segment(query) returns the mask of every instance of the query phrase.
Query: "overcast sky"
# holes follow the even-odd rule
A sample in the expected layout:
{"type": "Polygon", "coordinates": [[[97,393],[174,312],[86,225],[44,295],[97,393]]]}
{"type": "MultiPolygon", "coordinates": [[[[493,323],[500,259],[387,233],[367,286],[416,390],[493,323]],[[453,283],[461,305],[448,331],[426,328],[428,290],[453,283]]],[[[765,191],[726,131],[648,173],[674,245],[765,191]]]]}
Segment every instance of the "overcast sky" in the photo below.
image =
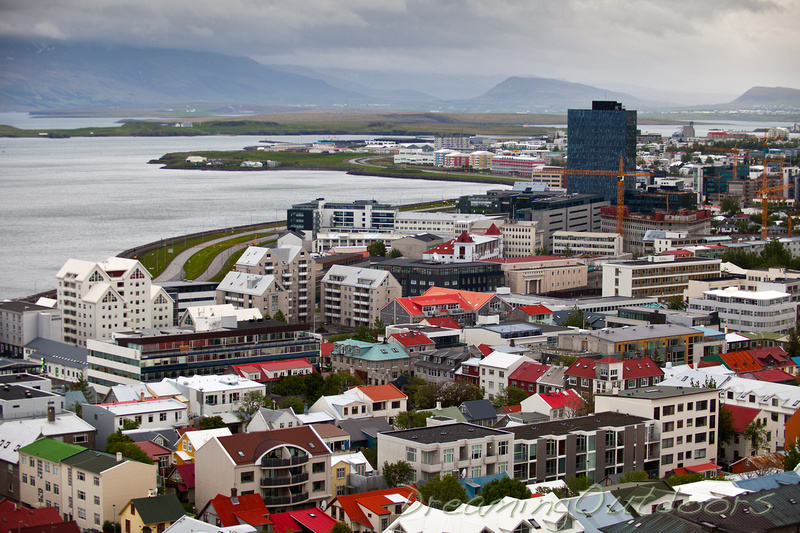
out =
{"type": "Polygon", "coordinates": [[[800,88],[800,36],[800,0],[253,0],[0,0],[0,35],[34,37],[51,40],[107,42],[199,50],[249,56],[263,63],[452,74],[490,74],[551,77],[598,86],[628,84],[696,92],[739,94],[756,85],[800,88]]]}

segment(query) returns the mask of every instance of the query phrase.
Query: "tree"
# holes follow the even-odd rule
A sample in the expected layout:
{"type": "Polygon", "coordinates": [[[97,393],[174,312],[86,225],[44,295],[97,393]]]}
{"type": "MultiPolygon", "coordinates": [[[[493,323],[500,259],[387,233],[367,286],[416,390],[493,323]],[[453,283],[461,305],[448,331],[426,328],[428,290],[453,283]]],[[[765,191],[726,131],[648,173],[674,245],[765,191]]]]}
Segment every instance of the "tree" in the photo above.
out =
{"type": "Polygon", "coordinates": [[[575,327],[583,329],[587,328],[584,312],[575,305],[568,315],[567,319],[563,322],[562,326],[569,327],[575,327]]]}
{"type": "Polygon", "coordinates": [[[792,260],[792,255],[791,251],[787,250],[784,246],[777,238],[774,238],[765,245],[764,249],[761,253],[761,257],[764,261],[765,267],[789,267],[792,260]]]}
{"type": "Polygon", "coordinates": [[[388,255],[391,258],[398,258],[403,256],[402,251],[401,253],[399,249],[393,248],[392,248],[388,255]]]}
{"type": "Polygon", "coordinates": [[[796,326],[790,330],[788,342],[786,346],[786,350],[789,357],[800,357],[800,324],[796,324],[796,326]]]}
{"type": "Polygon", "coordinates": [[[291,396],[279,399],[276,406],[280,409],[286,409],[291,408],[296,413],[303,413],[305,409],[306,404],[302,399],[296,396],[291,396]]]}
{"type": "Polygon", "coordinates": [[[122,430],[116,430],[118,431],[108,437],[104,451],[112,454],[121,453],[124,458],[148,464],[153,464],[153,460],[138,446],[130,436],[122,434],[122,430]]]}
{"type": "Polygon", "coordinates": [[[581,493],[589,489],[591,482],[585,475],[574,477],[569,477],[564,480],[567,488],[568,494],[563,494],[562,490],[562,497],[575,497],[580,496],[581,493]]]}
{"type": "Polygon", "coordinates": [[[682,296],[676,295],[669,300],[668,305],[668,309],[675,310],[685,310],[685,303],[682,296]]]}
{"type": "Polygon", "coordinates": [[[239,410],[236,413],[240,421],[248,423],[259,409],[266,407],[268,399],[259,391],[251,391],[244,394],[239,410]]]}
{"type": "Polygon", "coordinates": [[[502,477],[504,478],[495,479],[486,484],[481,490],[480,494],[483,498],[483,505],[489,505],[502,499],[507,496],[518,499],[525,499],[530,498],[531,492],[524,483],[517,479],[509,477],[502,477]]]}
{"type": "Polygon", "coordinates": [[[706,159],[705,163],[708,164],[713,164],[714,162],[714,161],[713,157],[709,155],[706,159]]]}
{"type": "Polygon", "coordinates": [[[136,421],[132,419],[123,419],[122,431],[123,430],[134,430],[139,428],[141,424],[141,422],[136,421]]]}
{"type": "Polygon", "coordinates": [[[320,391],[324,382],[322,375],[318,372],[314,371],[304,376],[305,385],[306,391],[305,396],[309,403],[312,404],[321,396],[320,391]]]}
{"type": "Polygon", "coordinates": [[[741,212],[741,205],[738,197],[728,196],[721,201],[721,205],[720,207],[722,212],[729,216],[732,216],[740,212],[741,212]]]}
{"type": "Polygon", "coordinates": [[[362,382],[356,377],[344,372],[336,372],[325,377],[319,391],[320,396],[328,396],[341,394],[347,389],[354,386],[362,385],[362,382]]]}
{"type": "Polygon", "coordinates": [[[393,425],[396,429],[409,429],[409,417],[413,422],[413,428],[425,427],[427,418],[434,415],[429,411],[416,411],[412,412],[404,411],[394,418],[393,425]]]}
{"type": "Polygon", "coordinates": [[[378,240],[380,241],[375,241],[371,243],[367,246],[367,250],[370,256],[370,257],[374,257],[378,256],[382,257],[386,256],[387,252],[385,242],[378,240]]]}
{"type": "Polygon", "coordinates": [[[465,489],[452,474],[448,474],[442,477],[438,475],[430,479],[418,489],[424,503],[432,508],[449,510],[453,510],[458,507],[461,503],[466,503],[468,499],[465,489]]]}
{"type": "Polygon", "coordinates": [[[645,481],[649,479],[648,473],[638,470],[633,470],[624,473],[620,476],[618,482],[619,484],[632,482],[639,481],[645,481]]]}
{"type": "Polygon", "coordinates": [[[378,317],[375,321],[373,325],[373,336],[377,337],[385,334],[386,330],[386,324],[382,319],[378,317]]]}
{"type": "Polygon", "coordinates": [[[343,521],[338,521],[333,527],[330,531],[330,533],[352,533],[351,529],[347,523],[343,521]]]}
{"type": "Polygon", "coordinates": [[[751,269],[760,268],[764,265],[764,261],[760,255],[737,248],[728,248],[723,254],[721,258],[723,262],[730,262],[744,269],[751,269]]]}
{"type": "Polygon", "coordinates": [[[767,443],[767,432],[765,424],[757,419],[751,422],[744,431],[744,436],[750,440],[753,449],[756,455],[758,455],[760,450],[766,447],[767,443]]]}
{"type": "Polygon", "coordinates": [[[800,450],[798,450],[796,438],[789,443],[789,446],[785,448],[784,461],[784,467],[785,471],[794,470],[800,463],[800,450]]]}
{"type": "Polygon", "coordinates": [[[407,485],[411,482],[414,471],[411,465],[405,461],[401,460],[393,463],[384,462],[382,473],[389,488],[393,488],[407,485]]]}
{"type": "Polygon", "coordinates": [[[69,390],[74,391],[78,391],[84,394],[86,398],[89,387],[89,383],[85,378],[83,373],[81,372],[79,376],[77,381],[70,384],[69,386],[69,390]]]}
{"type": "Polygon", "coordinates": [[[204,417],[200,419],[198,425],[201,430],[213,429],[218,428],[222,428],[226,427],[226,426],[221,416],[217,415],[216,416],[204,417]]]}
{"type": "Polygon", "coordinates": [[[566,257],[572,257],[573,253],[573,252],[569,244],[567,244],[564,249],[563,254],[566,257]]]}
{"type": "Polygon", "coordinates": [[[675,486],[700,481],[707,479],[704,474],[700,473],[687,473],[689,474],[675,475],[671,476],[666,480],[671,486],[675,486]]]}
{"type": "Polygon", "coordinates": [[[505,388],[493,397],[492,404],[496,407],[519,405],[522,401],[528,397],[528,394],[523,390],[517,387],[511,386],[505,388]]]}
{"type": "Polygon", "coordinates": [[[707,388],[716,389],[717,385],[715,379],[707,375],[702,385],[699,381],[695,381],[692,377],[690,380],[690,386],[697,388],[707,388]]]}
{"type": "Polygon", "coordinates": [[[534,255],[550,255],[550,253],[547,247],[539,247],[534,250],[534,255]]]}
{"type": "Polygon", "coordinates": [[[362,324],[357,327],[355,334],[352,337],[353,339],[364,342],[375,343],[376,339],[371,329],[366,326],[362,324]]]}
{"type": "MultiPolygon", "coordinates": [[[[564,398],[564,418],[573,418],[579,416],[584,416],[584,414],[588,414],[585,409],[586,401],[579,394],[570,394],[564,398]]],[[[573,390],[568,392],[574,393],[577,392],[573,390]]],[[[592,403],[594,402],[593,395],[592,396],[592,403]]]]}
{"type": "Polygon", "coordinates": [[[287,320],[283,312],[279,309],[273,316],[272,319],[278,321],[283,322],[287,322],[287,320]]]}
{"type": "Polygon", "coordinates": [[[272,393],[282,396],[305,395],[307,391],[306,382],[304,376],[295,374],[293,375],[287,376],[277,381],[272,387],[272,393]]]}
{"type": "Polygon", "coordinates": [[[718,457],[724,457],[723,450],[724,445],[730,443],[733,439],[737,432],[734,426],[734,420],[732,412],[723,404],[721,404],[719,409],[718,430],[718,457]]]}

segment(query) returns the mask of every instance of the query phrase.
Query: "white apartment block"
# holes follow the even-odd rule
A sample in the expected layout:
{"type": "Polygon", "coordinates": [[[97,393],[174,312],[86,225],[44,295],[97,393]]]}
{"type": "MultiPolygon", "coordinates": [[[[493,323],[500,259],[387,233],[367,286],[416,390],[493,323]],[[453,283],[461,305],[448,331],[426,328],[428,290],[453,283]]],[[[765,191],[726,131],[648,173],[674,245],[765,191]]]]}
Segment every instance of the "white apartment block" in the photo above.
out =
{"type": "Polygon", "coordinates": [[[252,392],[265,394],[266,389],[264,384],[232,374],[223,375],[202,375],[186,376],[175,378],[164,378],[161,382],[173,385],[188,401],[188,418],[205,417],[220,415],[227,422],[233,422],[236,418],[235,414],[239,409],[246,394],[252,392]]]}
{"type": "Polygon", "coordinates": [[[719,390],[715,389],[686,386],[666,386],[662,383],[657,386],[624,390],[617,393],[599,393],[595,395],[595,413],[612,412],[633,415],[660,421],[661,425],[661,456],[659,477],[664,477],[666,473],[676,468],[693,466],[717,461],[717,439],[719,396],[719,390]]]}
{"type": "Polygon", "coordinates": [[[323,278],[320,285],[321,298],[320,302],[321,318],[323,323],[356,326],[362,325],[371,327],[379,317],[381,308],[402,295],[402,287],[390,272],[338,265],[333,265],[323,278]]]}
{"type": "Polygon", "coordinates": [[[313,242],[312,247],[314,253],[323,253],[331,251],[345,252],[348,249],[354,249],[365,250],[371,244],[378,241],[384,242],[389,249],[392,241],[406,237],[407,233],[389,232],[345,232],[333,230],[324,230],[317,233],[313,242]]]}
{"type": "Polygon", "coordinates": [[[689,298],[689,310],[708,311],[718,311],[720,320],[720,327],[732,331],[747,332],[756,331],[776,333],[787,333],[795,326],[797,303],[793,302],[789,293],[774,290],[756,291],[748,291],[740,290],[738,286],[704,291],[702,298],[689,298]]]}
{"type": "Polygon", "coordinates": [[[88,339],[111,339],[113,332],[128,328],[166,327],[172,325],[173,300],[160,286],[152,285],[152,277],[142,264],[135,260],[110,256],[105,262],[94,262],[69,259],[56,275],[57,282],[58,306],[61,310],[63,319],[63,342],[85,347],[88,339]]]}
{"type": "Polygon", "coordinates": [[[661,302],[666,302],[676,296],[682,296],[690,280],[719,278],[721,261],[717,259],[689,258],[677,258],[671,255],[664,256],[649,256],[642,260],[610,262],[603,265],[603,282],[602,297],[618,296],[633,297],[655,297],[661,302]]]}
{"type": "Polygon", "coordinates": [[[398,213],[395,218],[395,232],[407,234],[429,233],[448,238],[453,238],[461,234],[465,231],[471,232],[479,225],[483,225],[488,221],[499,223],[503,221],[503,216],[488,216],[480,214],[454,213],[432,213],[408,211],[398,213]]]}
{"type": "Polygon", "coordinates": [[[525,257],[534,256],[536,250],[543,247],[542,235],[537,232],[538,221],[517,221],[513,222],[505,222],[499,228],[503,235],[504,257],[525,257]]]}
{"type": "Polygon", "coordinates": [[[266,275],[250,274],[242,272],[228,272],[216,289],[216,301],[217,305],[230,304],[239,309],[257,309],[260,315],[274,316],[279,310],[289,321],[289,294],[273,275],[266,275]]]}
{"type": "Polygon", "coordinates": [[[502,393],[507,385],[509,376],[524,362],[532,360],[527,357],[502,352],[494,351],[480,361],[480,386],[485,392],[484,398],[489,399],[493,399],[496,394],[502,393]]]}
{"type": "Polygon", "coordinates": [[[552,253],[556,255],[563,255],[569,250],[572,255],[579,255],[588,254],[606,256],[616,256],[622,254],[622,236],[615,233],[580,232],[557,231],[553,233],[553,248],[552,253]]]}
{"type": "Polygon", "coordinates": [[[272,275],[289,295],[287,319],[291,322],[307,322],[313,318],[315,303],[315,278],[312,259],[309,253],[300,246],[280,246],[275,249],[250,246],[242,255],[236,264],[235,270],[252,274],[272,275]]]}
{"type": "Polygon", "coordinates": [[[126,420],[139,423],[139,429],[155,429],[171,427],[178,428],[188,425],[187,405],[183,402],[172,398],[143,398],[139,401],[132,401],[98,404],[84,404],[81,417],[97,429],[96,445],[102,450],[105,446],[107,438],[118,430],[122,430],[126,420]]]}
{"type": "Polygon", "coordinates": [[[60,341],[62,336],[61,315],[61,310],[31,303],[22,301],[0,302],[0,355],[9,356],[13,358],[22,358],[24,354],[24,347],[35,339],[40,338],[60,341]]]}

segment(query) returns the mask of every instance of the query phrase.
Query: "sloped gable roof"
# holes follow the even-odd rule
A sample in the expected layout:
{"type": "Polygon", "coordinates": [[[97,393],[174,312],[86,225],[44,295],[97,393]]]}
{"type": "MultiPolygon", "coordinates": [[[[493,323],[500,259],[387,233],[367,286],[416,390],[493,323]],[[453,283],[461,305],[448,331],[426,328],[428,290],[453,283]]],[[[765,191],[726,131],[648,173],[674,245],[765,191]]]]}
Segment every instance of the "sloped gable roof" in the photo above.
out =
{"type": "Polygon", "coordinates": [[[404,501],[411,502],[416,501],[416,489],[412,486],[364,492],[365,493],[337,496],[331,503],[333,506],[337,501],[352,522],[358,523],[370,528],[375,528],[362,509],[362,505],[367,509],[378,515],[390,513],[384,506],[395,505],[404,501]],[[392,498],[389,496],[397,496],[392,498]]]}
{"type": "Polygon", "coordinates": [[[743,434],[747,427],[759,414],[761,410],[757,408],[751,408],[742,406],[723,404],[723,407],[730,411],[733,417],[733,424],[734,428],[737,433],[743,434]]]}
{"type": "MultiPolygon", "coordinates": [[[[220,520],[222,527],[230,527],[240,525],[237,515],[244,512],[248,512],[248,516],[252,516],[250,513],[254,511],[258,513],[263,517],[269,514],[267,507],[259,494],[239,495],[235,504],[230,497],[218,493],[207,505],[212,506],[220,520]]],[[[262,521],[259,523],[266,523],[262,521]]],[[[249,522],[252,525],[256,525],[249,522]]]]}
{"type": "Polygon", "coordinates": [[[165,522],[167,523],[175,521],[186,514],[185,510],[175,494],[173,493],[158,496],[132,499],[130,503],[135,506],[136,511],[141,518],[144,524],[156,524],[165,522]]]}

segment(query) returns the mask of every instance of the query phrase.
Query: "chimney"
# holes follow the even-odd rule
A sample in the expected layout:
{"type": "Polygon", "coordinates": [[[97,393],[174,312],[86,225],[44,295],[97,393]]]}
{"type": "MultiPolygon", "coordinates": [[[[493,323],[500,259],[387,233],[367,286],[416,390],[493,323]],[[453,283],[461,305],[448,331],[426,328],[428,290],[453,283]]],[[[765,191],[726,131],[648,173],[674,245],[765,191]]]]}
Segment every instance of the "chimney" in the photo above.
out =
{"type": "Polygon", "coordinates": [[[140,401],[144,402],[145,400],[145,394],[142,390],[142,392],[140,392],[140,401]]]}
{"type": "Polygon", "coordinates": [[[441,411],[442,409],[441,401],[437,401],[436,404],[436,409],[437,411],[441,411]]]}
{"type": "Polygon", "coordinates": [[[48,422],[53,423],[55,423],[55,407],[52,402],[48,402],[47,413],[47,418],[48,422]]]}
{"type": "Polygon", "coordinates": [[[237,498],[238,494],[238,491],[236,487],[232,487],[230,493],[231,491],[231,498],[237,498]]]}
{"type": "Polygon", "coordinates": [[[117,452],[116,455],[116,462],[122,462],[122,454],[121,452],[117,452]]]}

